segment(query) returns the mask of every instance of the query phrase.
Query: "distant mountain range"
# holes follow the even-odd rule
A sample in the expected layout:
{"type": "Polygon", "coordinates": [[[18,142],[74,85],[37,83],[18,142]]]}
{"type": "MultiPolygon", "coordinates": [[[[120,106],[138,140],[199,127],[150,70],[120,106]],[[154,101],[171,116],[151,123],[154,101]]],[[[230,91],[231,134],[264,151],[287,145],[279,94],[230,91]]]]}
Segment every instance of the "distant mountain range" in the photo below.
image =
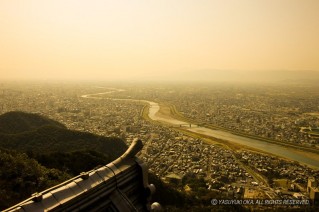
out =
{"type": "Polygon", "coordinates": [[[243,82],[255,82],[288,83],[301,83],[318,82],[319,78],[319,71],[286,71],[282,70],[274,71],[248,71],[226,70],[201,70],[197,71],[191,71],[183,76],[186,80],[188,78],[190,79],[206,81],[220,81],[243,82]]]}
{"type": "MultiPolygon", "coordinates": [[[[182,81],[189,82],[187,81],[202,82],[252,82],[263,83],[261,82],[270,83],[317,83],[319,80],[319,71],[298,70],[294,71],[276,70],[267,71],[259,70],[253,71],[255,70],[229,70],[207,69],[202,70],[193,70],[174,72],[170,73],[170,77],[165,77],[166,81],[182,81]]],[[[162,79],[160,72],[155,79],[162,79]]]]}

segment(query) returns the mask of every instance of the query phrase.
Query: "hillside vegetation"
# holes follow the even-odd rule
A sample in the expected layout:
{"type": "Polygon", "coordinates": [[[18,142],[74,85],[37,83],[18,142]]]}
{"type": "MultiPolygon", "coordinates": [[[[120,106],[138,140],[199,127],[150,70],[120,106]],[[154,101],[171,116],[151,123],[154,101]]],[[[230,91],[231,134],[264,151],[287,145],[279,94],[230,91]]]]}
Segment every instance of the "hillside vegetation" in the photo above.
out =
{"type": "Polygon", "coordinates": [[[0,132],[4,133],[11,134],[21,133],[26,131],[30,131],[40,128],[38,127],[49,126],[53,126],[59,128],[66,128],[64,125],[56,121],[47,118],[37,114],[33,114],[17,111],[11,111],[0,116],[0,132]]]}
{"type": "Polygon", "coordinates": [[[57,152],[63,152],[80,151],[88,150],[101,152],[103,154],[111,160],[115,159],[125,151],[127,147],[123,141],[118,138],[98,136],[90,133],[75,131],[67,129],[65,126],[53,120],[35,114],[31,114],[20,112],[10,112],[0,116],[0,147],[4,148],[17,150],[23,152],[31,152],[37,154],[45,154],[57,152]]]}
{"type": "Polygon", "coordinates": [[[65,172],[55,169],[50,169],[45,167],[41,165],[34,159],[29,158],[26,154],[10,150],[0,149],[0,210],[10,206],[26,198],[30,197],[30,195],[38,191],[40,191],[64,181],[71,177],[70,175],[65,172]]]}
{"type": "Polygon", "coordinates": [[[32,114],[21,112],[10,112],[0,116],[0,210],[8,207],[26,198],[30,197],[33,193],[38,192],[64,181],[84,171],[90,170],[100,165],[104,165],[114,160],[124,153],[127,147],[123,141],[118,138],[98,136],[90,133],[75,131],[67,129],[64,125],[58,122],[36,114],[32,114]]]}

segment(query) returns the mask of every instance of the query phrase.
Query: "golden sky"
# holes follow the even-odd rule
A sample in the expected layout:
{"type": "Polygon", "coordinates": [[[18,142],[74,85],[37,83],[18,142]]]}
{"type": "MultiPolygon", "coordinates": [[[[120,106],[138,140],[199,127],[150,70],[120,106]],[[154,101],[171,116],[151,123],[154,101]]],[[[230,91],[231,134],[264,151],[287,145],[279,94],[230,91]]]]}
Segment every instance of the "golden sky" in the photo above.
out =
{"type": "Polygon", "coordinates": [[[183,77],[184,73],[200,70],[248,70],[252,71],[267,70],[312,70],[319,71],[319,0],[157,0],[85,0],[0,0],[0,79],[123,79],[135,79],[143,77],[167,78],[174,75],[183,77]]]}

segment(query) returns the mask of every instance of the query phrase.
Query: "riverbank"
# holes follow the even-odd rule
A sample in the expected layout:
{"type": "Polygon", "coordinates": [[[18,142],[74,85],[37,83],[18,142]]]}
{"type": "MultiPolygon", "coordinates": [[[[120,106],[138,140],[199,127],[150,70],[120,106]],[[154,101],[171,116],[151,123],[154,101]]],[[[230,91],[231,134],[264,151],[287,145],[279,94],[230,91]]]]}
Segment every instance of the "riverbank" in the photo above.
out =
{"type": "MultiPolygon", "coordinates": [[[[221,129],[214,129],[204,126],[203,123],[196,123],[196,121],[194,126],[194,120],[187,119],[180,114],[177,118],[178,112],[174,106],[166,103],[159,103],[146,100],[128,99],[118,99],[110,98],[115,101],[122,100],[138,102],[145,105],[141,114],[143,118],[156,124],[164,125],[168,127],[172,127],[176,130],[184,130],[188,132],[196,134],[202,138],[207,137],[224,144],[241,146],[246,149],[250,148],[261,152],[265,152],[268,154],[272,154],[289,160],[294,161],[319,169],[319,154],[316,152],[310,149],[301,148],[289,145],[283,145],[280,143],[274,143],[242,135],[236,135],[235,133],[221,129]],[[191,128],[189,127],[191,122],[193,124],[191,128]],[[315,153],[311,155],[309,152],[315,153]],[[198,124],[201,126],[196,126],[198,124]]],[[[85,98],[91,98],[93,94],[85,95],[85,98]]],[[[97,94],[101,96],[101,93],[97,94]]],[[[98,97],[92,97],[97,99],[98,97]]]]}
{"type": "MultiPolygon", "coordinates": [[[[275,144],[290,148],[292,149],[301,150],[313,153],[319,156],[319,149],[315,149],[311,147],[308,147],[297,144],[288,143],[288,142],[272,140],[270,139],[244,133],[240,132],[233,131],[225,128],[214,125],[208,124],[206,124],[202,126],[215,130],[220,130],[231,133],[235,135],[258,140],[275,144]]],[[[163,104],[162,106],[161,104],[161,110],[163,106],[163,110],[158,114],[163,114],[163,116],[169,116],[169,114],[173,117],[180,120],[192,123],[202,124],[195,121],[185,117],[180,113],[179,113],[174,105],[163,104]]]]}
{"type": "MultiPolygon", "coordinates": [[[[225,130],[222,128],[217,129],[205,124],[205,128],[208,128],[214,130],[226,131],[227,132],[236,135],[250,139],[258,140],[262,142],[266,142],[270,144],[279,145],[285,148],[285,150],[289,150],[289,152],[293,152],[297,155],[308,158],[315,161],[319,161],[319,152],[318,150],[300,146],[291,144],[283,143],[276,141],[272,141],[268,139],[261,139],[258,137],[252,136],[248,136],[242,133],[235,133],[229,130],[225,130]]],[[[204,135],[204,133],[197,133],[201,131],[199,129],[198,132],[190,132],[190,129],[178,128],[177,130],[181,131],[186,134],[200,138],[206,138],[211,142],[213,138],[214,143],[220,143],[229,147],[235,150],[242,149],[246,149],[259,152],[270,155],[283,158],[292,161],[294,161],[290,158],[282,155],[270,153],[269,151],[256,148],[242,144],[237,143],[224,139],[215,138],[214,136],[204,135]]],[[[194,121],[184,117],[176,110],[175,106],[165,103],[160,103],[160,109],[157,114],[159,116],[164,117],[162,118],[172,117],[179,120],[191,123],[200,124],[194,121]]],[[[318,165],[313,165],[305,163],[299,161],[301,164],[308,165],[314,168],[318,169],[318,165]]]]}

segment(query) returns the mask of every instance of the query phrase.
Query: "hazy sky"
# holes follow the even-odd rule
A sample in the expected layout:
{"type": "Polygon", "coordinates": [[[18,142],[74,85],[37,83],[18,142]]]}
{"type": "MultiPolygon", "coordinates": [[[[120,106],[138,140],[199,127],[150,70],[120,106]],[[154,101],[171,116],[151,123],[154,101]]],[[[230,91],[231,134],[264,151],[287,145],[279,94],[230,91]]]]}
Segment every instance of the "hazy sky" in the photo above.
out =
{"type": "Polygon", "coordinates": [[[190,72],[200,70],[248,70],[256,72],[260,70],[319,70],[319,0],[167,0],[115,0],[111,1],[103,0],[0,0],[0,79],[20,79],[24,78],[37,79],[107,79],[169,78],[177,75],[182,76],[190,72]]]}

